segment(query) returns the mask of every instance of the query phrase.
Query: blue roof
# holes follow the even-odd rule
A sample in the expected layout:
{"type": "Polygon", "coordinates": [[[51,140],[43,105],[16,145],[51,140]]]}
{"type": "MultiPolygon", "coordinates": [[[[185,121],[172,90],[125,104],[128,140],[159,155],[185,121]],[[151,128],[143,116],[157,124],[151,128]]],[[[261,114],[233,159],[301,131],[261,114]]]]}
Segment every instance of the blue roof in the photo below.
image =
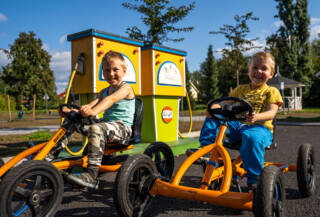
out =
{"type": "Polygon", "coordinates": [[[71,34],[67,36],[67,40],[70,41],[86,37],[91,36],[95,36],[107,39],[118,41],[129,44],[140,46],[142,47],[144,45],[143,42],[129,38],[113,34],[104,32],[99,30],[93,29],[89,29],[77,33],[71,34]]]}

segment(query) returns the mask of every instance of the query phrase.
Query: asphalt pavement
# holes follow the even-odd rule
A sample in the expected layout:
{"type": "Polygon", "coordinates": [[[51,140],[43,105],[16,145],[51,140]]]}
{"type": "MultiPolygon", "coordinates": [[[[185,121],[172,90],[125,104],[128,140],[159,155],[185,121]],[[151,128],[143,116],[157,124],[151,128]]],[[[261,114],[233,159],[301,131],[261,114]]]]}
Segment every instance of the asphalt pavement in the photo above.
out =
{"type": "MultiPolygon", "coordinates": [[[[55,217],[74,217],[78,216],[87,217],[116,217],[118,215],[113,203],[112,190],[116,173],[107,173],[100,177],[104,184],[103,188],[96,192],[84,192],[77,189],[71,189],[68,185],[65,187],[64,198],[58,212],[55,217]]],[[[252,217],[253,213],[249,211],[241,211],[222,207],[211,204],[196,201],[173,198],[168,198],[159,196],[154,198],[151,207],[152,213],[148,216],[159,217],[216,217],[220,216],[229,217],[252,217]]],[[[280,163],[295,164],[297,159],[297,154],[299,146],[304,143],[309,143],[313,145],[317,154],[320,147],[320,126],[280,126],[277,128],[276,139],[279,147],[275,150],[266,151],[265,160],[280,163]]],[[[320,217],[320,192],[319,169],[315,169],[317,179],[316,183],[317,187],[316,193],[311,197],[303,198],[299,192],[297,182],[296,173],[292,172],[284,174],[285,184],[286,200],[284,205],[285,209],[285,216],[290,217],[320,217]]],[[[201,178],[203,174],[202,169],[199,165],[193,165],[186,173],[180,184],[184,185],[197,187],[200,186],[201,178]]],[[[175,172],[178,168],[186,158],[185,154],[175,157],[175,172]]],[[[320,158],[317,158],[315,164],[316,168],[320,167],[320,158]]],[[[235,151],[229,151],[232,158],[239,154],[235,151]]]]}

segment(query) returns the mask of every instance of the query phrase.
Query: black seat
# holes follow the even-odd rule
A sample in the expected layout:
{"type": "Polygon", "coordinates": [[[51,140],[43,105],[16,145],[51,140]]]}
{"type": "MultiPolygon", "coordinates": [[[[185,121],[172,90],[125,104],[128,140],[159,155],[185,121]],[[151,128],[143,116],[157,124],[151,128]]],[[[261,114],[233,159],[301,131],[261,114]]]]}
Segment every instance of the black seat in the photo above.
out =
{"type": "MultiPolygon", "coordinates": [[[[224,147],[226,147],[230,149],[237,150],[239,150],[241,145],[241,141],[234,141],[227,137],[224,141],[224,147]]],[[[277,148],[277,144],[275,140],[275,135],[277,123],[277,121],[276,117],[275,117],[272,122],[273,126],[274,126],[273,131],[273,137],[272,144],[267,147],[266,146],[266,150],[270,150],[275,149],[277,148]]]]}
{"type": "Polygon", "coordinates": [[[143,116],[144,109],[143,102],[140,98],[135,98],[135,109],[134,120],[132,128],[132,135],[130,139],[129,140],[121,141],[121,143],[111,143],[109,144],[114,144],[109,148],[116,149],[122,149],[129,145],[134,144],[140,143],[142,141],[141,132],[143,116]]]}
{"type": "Polygon", "coordinates": [[[134,119],[134,123],[132,127],[132,136],[129,141],[129,144],[136,144],[141,142],[142,140],[141,133],[143,117],[144,108],[143,105],[143,101],[139,98],[135,98],[135,110],[134,119]]]}

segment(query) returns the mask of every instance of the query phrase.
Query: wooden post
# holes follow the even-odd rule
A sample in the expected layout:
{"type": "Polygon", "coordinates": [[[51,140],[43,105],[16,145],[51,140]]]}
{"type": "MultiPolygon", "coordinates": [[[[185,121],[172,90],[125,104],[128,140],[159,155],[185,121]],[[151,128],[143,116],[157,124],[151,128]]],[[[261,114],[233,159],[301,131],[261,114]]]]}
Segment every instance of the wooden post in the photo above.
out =
{"type": "Polygon", "coordinates": [[[11,111],[10,104],[10,97],[11,96],[7,95],[8,101],[8,107],[9,117],[9,121],[12,121],[11,111]]]}
{"type": "Polygon", "coordinates": [[[36,94],[34,94],[33,97],[33,120],[35,120],[35,112],[36,98],[36,94]]]}

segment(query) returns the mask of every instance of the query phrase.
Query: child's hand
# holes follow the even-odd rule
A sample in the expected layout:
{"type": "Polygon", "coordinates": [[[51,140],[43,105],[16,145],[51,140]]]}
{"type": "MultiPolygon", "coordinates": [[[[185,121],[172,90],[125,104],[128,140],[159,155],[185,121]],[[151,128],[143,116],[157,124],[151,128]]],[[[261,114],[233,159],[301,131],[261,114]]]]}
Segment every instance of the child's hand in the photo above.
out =
{"type": "Polygon", "coordinates": [[[62,107],[61,111],[60,109],[58,109],[59,111],[59,115],[62,117],[64,117],[66,113],[70,112],[72,110],[66,107],[62,107]]]}
{"type": "Polygon", "coordinates": [[[250,116],[250,114],[246,114],[246,121],[250,123],[255,123],[257,120],[257,115],[254,111],[250,116]]]}
{"type": "Polygon", "coordinates": [[[95,115],[93,111],[90,106],[86,105],[82,106],[81,105],[80,112],[83,117],[95,116],[93,115],[95,115]]]}

